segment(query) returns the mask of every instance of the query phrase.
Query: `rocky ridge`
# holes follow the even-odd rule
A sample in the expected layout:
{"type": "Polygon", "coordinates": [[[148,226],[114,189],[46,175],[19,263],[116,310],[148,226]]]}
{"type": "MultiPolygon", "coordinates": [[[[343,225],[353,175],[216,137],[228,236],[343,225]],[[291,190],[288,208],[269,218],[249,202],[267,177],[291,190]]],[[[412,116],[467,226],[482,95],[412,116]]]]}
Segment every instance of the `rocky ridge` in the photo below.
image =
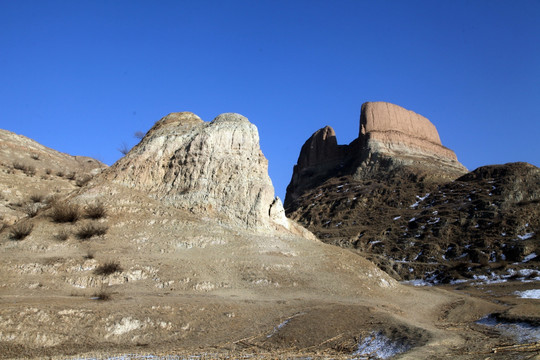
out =
{"type": "Polygon", "coordinates": [[[138,145],[102,175],[105,180],[147,192],[157,199],[173,206],[250,228],[266,228],[273,225],[280,225],[289,228],[294,225],[285,216],[281,201],[275,197],[272,183],[267,173],[268,163],[260,149],[257,128],[244,117],[238,114],[228,113],[216,117],[212,122],[206,123],[193,113],[171,113],[155,124],[138,145]]]}
{"type": "Polygon", "coordinates": [[[467,172],[466,168],[459,163],[454,152],[442,145],[436,128],[429,120],[420,115],[393,104],[382,102],[368,102],[363,104],[361,109],[359,137],[348,145],[338,145],[335,131],[328,126],[315,132],[303,145],[297,163],[294,167],[291,181],[288,187],[285,202],[286,208],[307,190],[322,184],[331,177],[351,175],[356,179],[376,178],[383,172],[388,174],[398,172],[422,173],[424,178],[436,181],[455,178],[467,172]]]}

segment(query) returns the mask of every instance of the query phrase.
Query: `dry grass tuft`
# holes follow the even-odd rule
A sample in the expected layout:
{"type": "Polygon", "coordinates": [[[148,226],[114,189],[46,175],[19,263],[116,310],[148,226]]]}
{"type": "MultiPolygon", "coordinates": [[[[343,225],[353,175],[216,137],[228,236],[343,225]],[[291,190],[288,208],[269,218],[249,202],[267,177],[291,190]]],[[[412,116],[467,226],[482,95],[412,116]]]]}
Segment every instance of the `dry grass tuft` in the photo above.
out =
{"type": "Polygon", "coordinates": [[[70,234],[68,230],[63,229],[60,231],[54,236],[56,240],[61,241],[66,241],[69,237],[70,234]]]}
{"type": "Polygon", "coordinates": [[[91,298],[91,299],[95,300],[104,301],[108,301],[112,299],[111,294],[103,289],[98,292],[93,294],[91,298]]]}
{"type": "Polygon", "coordinates": [[[34,176],[36,174],[36,170],[34,166],[25,164],[18,162],[13,162],[13,168],[19,170],[23,171],[26,175],[30,176],[34,176]]]}
{"type": "Polygon", "coordinates": [[[33,225],[29,223],[25,222],[21,223],[19,223],[11,227],[9,234],[9,238],[12,240],[18,241],[22,240],[28,236],[32,231],[33,229],[33,225]]]}
{"type": "Polygon", "coordinates": [[[76,233],[77,238],[81,240],[86,240],[92,237],[96,236],[100,236],[106,234],[108,227],[104,225],[96,224],[85,224],[78,229],[76,233]]]}
{"type": "Polygon", "coordinates": [[[88,205],[85,211],[86,217],[92,219],[98,219],[102,218],[106,216],[106,210],[102,202],[96,202],[98,203],[88,205]]]}
{"type": "Polygon", "coordinates": [[[112,274],[116,272],[120,272],[123,270],[122,269],[120,265],[117,261],[110,261],[106,263],[99,266],[94,270],[94,274],[97,275],[102,275],[104,276],[112,274]]]}
{"type": "Polygon", "coordinates": [[[82,187],[86,185],[87,183],[91,181],[93,177],[88,175],[86,176],[85,176],[76,180],[76,184],[78,187],[82,187]]]}
{"type": "Polygon", "coordinates": [[[52,207],[51,217],[54,222],[59,223],[64,223],[68,222],[73,223],[77,221],[80,217],[81,212],[79,206],[74,204],[70,204],[66,202],[55,202],[52,207]]]}

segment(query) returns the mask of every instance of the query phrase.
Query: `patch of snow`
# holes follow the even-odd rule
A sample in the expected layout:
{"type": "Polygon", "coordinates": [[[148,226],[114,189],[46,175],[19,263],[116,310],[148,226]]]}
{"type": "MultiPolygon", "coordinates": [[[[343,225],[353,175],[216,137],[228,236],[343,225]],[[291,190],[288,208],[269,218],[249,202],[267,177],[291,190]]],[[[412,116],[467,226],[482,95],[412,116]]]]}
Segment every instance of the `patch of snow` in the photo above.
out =
{"type": "Polygon", "coordinates": [[[518,237],[520,240],[524,240],[532,238],[535,234],[534,232],[529,232],[531,233],[527,233],[523,235],[518,235],[518,237]]]}
{"type": "Polygon", "coordinates": [[[440,218],[438,217],[434,218],[430,218],[427,223],[431,225],[438,223],[440,220],[440,218]]]}
{"type": "Polygon", "coordinates": [[[343,188],[343,186],[345,185],[340,185],[335,188],[339,189],[343,188]]]}
{"type": "Polygon", "coordinates": [[[534,253],[532,253],[528,255],[523,258],[522,263],[525,263],[537,257],[537,254],[533,252],[534,253]]]}
{"type": "Polygon", "coordinates": [[[414,217],[410,219],[409,222],[413,222],[417,219],[414,217]]]}
{"type": "Polygon", "coordinates": [[[393,218],[394,221],[400,219],[401,217],[402,216],[398,216],[393,218]]]}
{"type": "Polygon", "coordinates": [[[377,240],[373,241],[370,241],[368,244],[374,245],[375,244],[381,243],[383,241],[377,240]]]}
{"type": "Polygon", "coordinates": [[[422,251],[419,251],[421,252],[417,254],[413,260],[414,261],[416,261],[421,254],[422,256],[422,251]]]}
{"type": "Polygon", "coordinates": [[[396,341],[390,339],[380,332],[372,332],[360,342],[356,351],[351,355],[356,356],[367,356],[370,358],[383,359],[387,359],[399,354],[407,351],[410,349],[410,345],[396,341]]]}
{"type": "Polygon", "coordinates": [[[342,225],[342,222],[340,222],[336,224],[335,227],[338,227],[342,225]]]}
{"type": "Polygon", "coordinates": [[[418,207],[419,204],[431,195],[428,192],[425,196],[421,197],[417,195],[416,196],[417,201],[413,204],[409,207],[411,208],[415,208],[418,207]]]}
{"type": "Polygon", "coordinates": [[[540,300],[540,289],[530,289],[532,290],[518,291],[517,291],[513,293],[521,298],[535,299],[540,300]]]}
{"type": "Polygon", "coordinates": [[[275,327],[274,326],[273,332],[268,335],[267,334],[267,338],[269,338],[271,337],[286,325],[290,320],[291,319],[286,319],[286,320],[279,324],[275,327]]]}
{"type": "Polygon", "coordinates": [[[320,193],[316,195],[315,195],[313,199],[315,199],[323,195],[324,194],[320,193]]]}
{"type": "Polygon", "coordinates": [[[494,316],[489,315],[477,321],[478,324],[493,327],[502,334],[515,338],[519,343],[528,343],[535,342],[540,340],[540,327],[533,326],[527,323],[521,322],[515,322],[515,323],[499,321],[494,316]]]}
{"type": "Polygon", "coordinates": [[[506,232],[504,232],[500,234],[502,235],[500,236],[504,236],[502,237],[506,236],[506,232]]]}

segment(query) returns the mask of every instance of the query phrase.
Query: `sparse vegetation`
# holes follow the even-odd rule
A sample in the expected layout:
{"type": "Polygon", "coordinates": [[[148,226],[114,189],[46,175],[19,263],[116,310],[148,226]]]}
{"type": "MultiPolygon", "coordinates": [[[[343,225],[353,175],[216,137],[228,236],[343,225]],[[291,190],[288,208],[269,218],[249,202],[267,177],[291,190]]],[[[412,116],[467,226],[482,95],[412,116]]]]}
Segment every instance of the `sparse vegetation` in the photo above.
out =
{"type": "Polygon", "coordinates": [[[98,203],[88,205],[86,208],[85,213],[86,217],[92,219],[98,219],[102,218],[106,216],[106,210],[102,202],[96,202],[98,203]]]}
{"type": "Polygon", "coordinates": [[[125,154],[129,153],[130,149],[126,143],[124,141],[119,149],[118,147],[118,151],[120,151],[123,155],[127,155],[125,154]]]}
{"type": "Polygon", "coordinates": [[[55,236],[55,239],[59,241],[66,241],[69,237],[70,233],[66,229],[62,229],[62,230],[58,232],[55,236]]]}
{"type": "Polygon", "coordinates": [[[53,172],[52,171],[50,168],[46,168],[48,169],[45,169],[45,173],[48,175],[49,175],[53,172]]]}
{"type": "Polygon", "coordinates": [[[122,270],[121,266],[120,265],[117,261],[110,261],[99,266],[94,270],[94,274],[97,275],[102,275],[104,276],[112,274],[117,272],[121,272],[122,270]]]}
{"type": "Polygon", "coordinates": [[[77,221],[80,217],[80,210],[79,206],[65,202],[55,202],[52,207],[51,217],[54,222],[60,223],[64,223],[68,222],[73,223],[77,221]]]}
{"type": "Polygon", "coordinates": [[[67,174],[66,177],[69,180],[75,180],[76,178],[76,174],[75,172],[71,172],[67,174]]]}
{"type": "Polygon", "coordinates": [[[39,193],[35,193],[31,195],[30,194],[29,200],[34,203],[40,203],[44,201],[45,197],[45,195],[39,193]]]}
{"type": "Polygon", "coordinates": [[[106,234],[108,227],[104,225],[96,224],[86,224],[82,226],[81,226],[76,233],[77,238],[81,240],[86,240],[92,237],[96,236],[100,236],[106,234]]]}
{"type": "Polygon", "coordinates": [[[144,139],[145,133],[141,131],[137,131],[134,133],[134,137],[140,140],[144,139]]]}
{"type": "Polygon", "coordinates": [[[18,162],[13,162],[13,168],[19,170],[23,171],[26,175],[30,176],[34,176],[36,174],[36,170],[34,166],[25,164],[18,162]]]}
{"type": "Polygon", "coordinates": [[[111,294],[103,289],[98,292],[93,294],[91,298],[97,300],[102,301],[106,301],[111,300],[111,294]]]}
{"type": "Polygon", "coordinates": [[[27,237],[31,233],[33,229],[33,225],[27,222],[22,222],[24,223],[19,223],[11,227],[9,235],[10,239],[18,241],[22,240],[27,237]]]}
{"type": "Polygon", "coordinates": [[[59,172],[56,172],[56,175],[59,177],[63,177],[64,175],[65,174],[61,171],[57,171],[59,172]]]}
{"type": "Polygon", "coordinates": [[[76,180],[76,184],[78,187],[82,187],[92,180],[92,176],[86,175],[76,180]]]}
{"type": "Polygon", "coordinates": [[[40,158],[39,154],[35,153],[33,153],[32,155],[31,153],[31,157],[32,159],[38,161],[36,160],[40,160],[40,158]]]}
{"type": "Polygon", "coordinates": [[[87,252],[87,254],[82,257],[87,260],[94,259],[94,254],[91,252],[87,252]]]}

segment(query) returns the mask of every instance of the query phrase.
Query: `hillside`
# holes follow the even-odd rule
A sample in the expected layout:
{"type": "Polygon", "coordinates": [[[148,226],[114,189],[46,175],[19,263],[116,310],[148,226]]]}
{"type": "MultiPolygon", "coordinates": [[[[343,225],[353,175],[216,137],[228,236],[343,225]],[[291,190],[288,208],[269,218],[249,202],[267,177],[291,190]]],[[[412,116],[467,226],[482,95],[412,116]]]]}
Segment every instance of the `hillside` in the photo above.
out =
{"type": "MultiPolygon", "coordinates": [[[[474,322],[492,313],[518,316],[531,310],[504,306],[483,298],[437,289],[421,289],[402,285],[369,261],[348,250],[320,242],[308,230],[285,217],[281,201],[274,196],[265,158],[260,150],[257,128],[239,114],[223,114],[207,123],[191,113],[173,113],[161,119],[125,157],[82,184],[57,192],[49,184],[65,184],[63,179],[30,176],[36,184],[24,185],[29,175],[22,171],[6,171],[3,181],[9,184],[22,183],[20,192],[14,195],[23,202],[39,185],[45,193],[35,214],[23,216],[0,231],[0,358],[40,358],[131,353],[180,354],[219,357],[255,356],[260,358],[329,357],[334,358],[399,356],[404,359],[435,358],[447,353],[464,360],[514,341],[511,336],[502,336],[474,322]]],[[[30,155],[23,145],[9,156],[25,159],[30,155]]],[[[497,359],[512,358],[514,352],[496,354],[497,359]]]]}

